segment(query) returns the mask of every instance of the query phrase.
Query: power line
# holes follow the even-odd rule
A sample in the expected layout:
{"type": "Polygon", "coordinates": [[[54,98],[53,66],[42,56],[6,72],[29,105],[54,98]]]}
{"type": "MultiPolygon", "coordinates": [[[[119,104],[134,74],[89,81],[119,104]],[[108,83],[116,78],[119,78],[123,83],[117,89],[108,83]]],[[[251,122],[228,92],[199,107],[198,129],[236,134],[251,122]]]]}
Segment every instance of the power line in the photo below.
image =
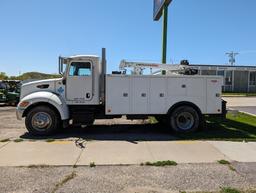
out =
{"type": "Polygon", "coordinates": [[[240,53],[236,53],[232,51],[228,53],[225,54],[228,55],[229,59],[229,64],[232,66],[234,66],[235,62],[236,62],[235,57],[240,53]]]}

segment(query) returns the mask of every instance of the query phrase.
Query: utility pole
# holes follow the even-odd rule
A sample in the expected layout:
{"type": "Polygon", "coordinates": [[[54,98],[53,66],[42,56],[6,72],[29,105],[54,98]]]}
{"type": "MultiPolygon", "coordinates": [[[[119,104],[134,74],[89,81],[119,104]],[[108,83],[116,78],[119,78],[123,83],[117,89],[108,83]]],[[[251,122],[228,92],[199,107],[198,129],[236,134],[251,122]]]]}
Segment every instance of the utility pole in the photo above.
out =
{"type": "Polygon", "coordinates": [[[162,41],[162,63],[165,64],[166,64],[167,50],[167,34],[168,18],[168,5],[164,4],[163,11],[163,30],[162,34],[163,32],[162,41]]]}
{"type": "Polygon", "coordinates": [[[228,55],[229,59],[229,64],[232,66],[234,66],[236,61],[235,58],[239,53],[236,53],[232,51],[228,53],[225,54],[228,55]]]}

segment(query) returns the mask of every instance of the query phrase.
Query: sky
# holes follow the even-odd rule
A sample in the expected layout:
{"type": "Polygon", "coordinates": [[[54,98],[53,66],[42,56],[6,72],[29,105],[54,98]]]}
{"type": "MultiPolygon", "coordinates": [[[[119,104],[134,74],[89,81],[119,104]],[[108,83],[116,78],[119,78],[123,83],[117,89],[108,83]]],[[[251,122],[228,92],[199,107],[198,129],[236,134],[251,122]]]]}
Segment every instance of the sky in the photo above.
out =
{"type": "MultiPolygon", "coordinates": [[[[86,54],[101,55],[101,47],[107,48],[108,73],[118,69],[119,64],[122,59],[133,61],[148,61],[161,62],[162,34],[162,20],[153,22],[153,0],[0,0],[0,72],[3,71],[10,75],[33,71],[48,73],[58,73],[58,55],[67,56],[79,54],[86,54]]],[[[231,51],[240,52],[236,60],[236,65],[256,65],[256,0],[174,0],[169,7],[168,24],[168,46],[167,63],[178,63],[183,59],[187,59],[192,64],[225,64],[229,61],[225,53],[231,51]]]]}

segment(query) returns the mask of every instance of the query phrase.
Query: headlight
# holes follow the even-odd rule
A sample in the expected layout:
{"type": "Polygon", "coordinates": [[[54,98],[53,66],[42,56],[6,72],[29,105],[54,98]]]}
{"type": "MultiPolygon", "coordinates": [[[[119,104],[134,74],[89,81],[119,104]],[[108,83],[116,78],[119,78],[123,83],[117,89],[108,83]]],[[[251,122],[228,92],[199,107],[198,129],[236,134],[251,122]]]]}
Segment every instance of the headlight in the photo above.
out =
{"type": "Polygon", "coordinates": [[[29,102],[25,101],[23,101],[19,103],[18,106],[19,107],[24,108],[28,106],[29,104],[29,102]]]}

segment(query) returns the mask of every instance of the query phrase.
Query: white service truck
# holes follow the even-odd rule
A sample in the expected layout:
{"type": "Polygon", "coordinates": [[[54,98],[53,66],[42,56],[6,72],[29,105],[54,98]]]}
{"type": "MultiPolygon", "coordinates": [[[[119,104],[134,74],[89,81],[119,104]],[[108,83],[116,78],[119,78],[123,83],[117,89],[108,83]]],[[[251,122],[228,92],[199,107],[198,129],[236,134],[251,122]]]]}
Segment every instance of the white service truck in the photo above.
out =
{"type": "Polygon", "coordinates": [[[120,71],[113,72],[112,74],[106,74],[106,58],[105,49],[103,49],[101,60],[98,56],[86,55],[80,55],[68,57],[59,57],[59,70],[63,77],[58,79],[43,80],[22,84],[21,91],[20,101],[17,107],[16,113],[19,120],[25,117],[25,125],[29,132],[35,135],[48,135],[62,127],[66,127],[70,124],[79,125],[92,125],[95,119],[106,119],[119,118],[124,115],[129,119],[144,119],[150,116],[155,116],[159,122],[164,123],[176,132],[192,132],[197,130],[204,119],[204,115],[222,115],[226,113],[225,106],[221,98],[221,89],[223,82],[222,76],[211,76],[185,75],[190,74],[190,65],[173,65],[122,61],[120,65],[120,71]],[[167,73],[159,73],[143,75],[142,71],[146,68],[163,70],[167,73]],[[133,73],[127,75],[125,68],[133,68],[133,73]]]}

